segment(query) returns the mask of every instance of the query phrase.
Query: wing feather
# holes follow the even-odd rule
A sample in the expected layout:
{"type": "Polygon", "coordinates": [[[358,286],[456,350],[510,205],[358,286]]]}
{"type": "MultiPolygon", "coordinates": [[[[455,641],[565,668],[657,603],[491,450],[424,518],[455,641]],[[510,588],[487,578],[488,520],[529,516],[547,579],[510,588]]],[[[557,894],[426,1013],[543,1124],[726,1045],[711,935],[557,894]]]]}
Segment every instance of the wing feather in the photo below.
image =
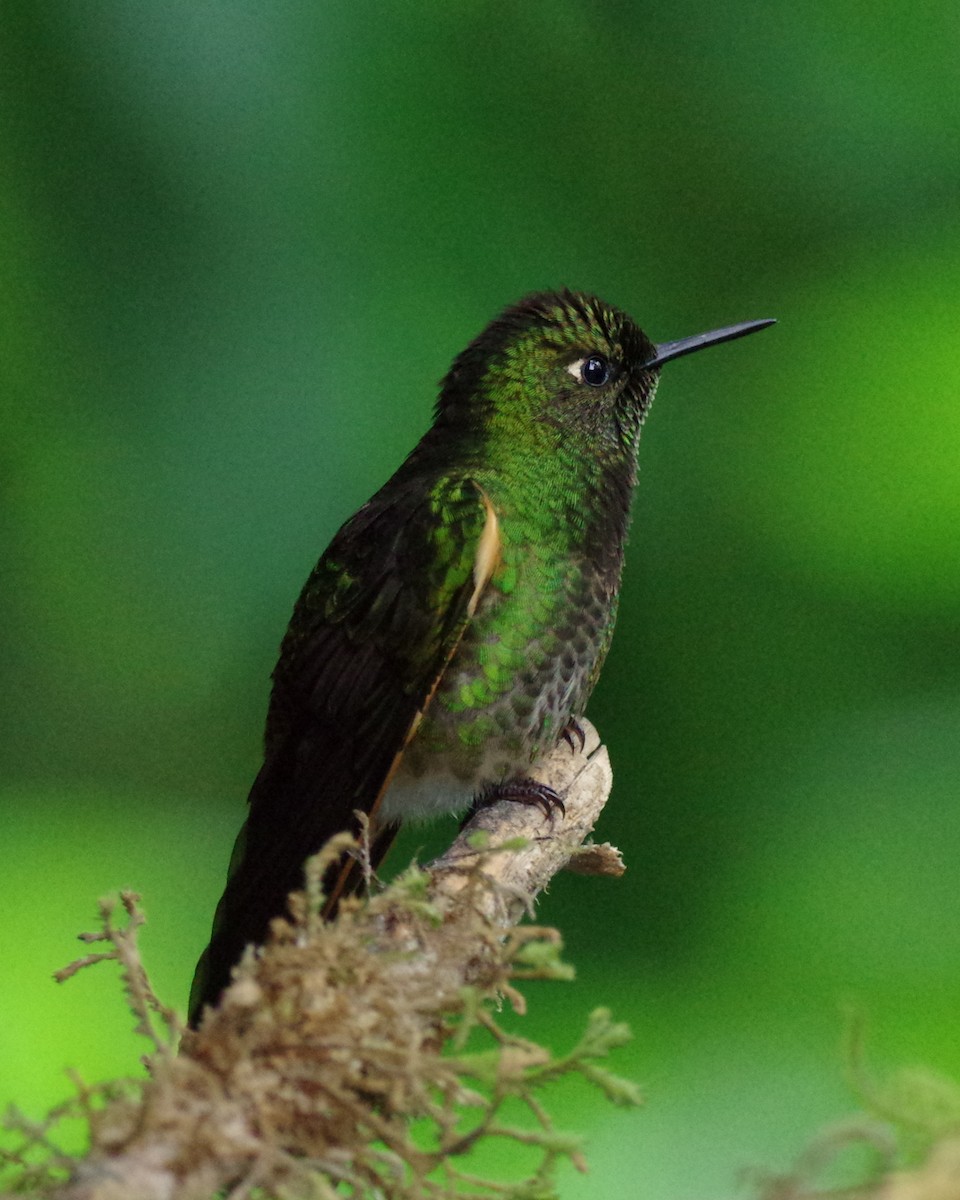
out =
{"type": "MultiPolygon", "coordinates": [[[[267,721],[265,761],[251,791],[249,817],[237,840],[225,891],[215,915],[211,941],[197,968],[189,1006],[192,1022],[219,996],[246,944],[264,939],[271,918],[284,912],[287,894],[302,884],[302,863],[337,832],[353,827],[355,809],[372,814],[461,639],[498,559],[498,531],[493,507],[481,488],[470,478],[412,479],[402,484],[393,479],[341,529],[317,565],[299,599],[281,649],[267,721]]],[[[373,822],[375,852],[382,858],[393,835],[373,822]]],[[[341,871],[334,900],[353,877],[341,871]]]]}

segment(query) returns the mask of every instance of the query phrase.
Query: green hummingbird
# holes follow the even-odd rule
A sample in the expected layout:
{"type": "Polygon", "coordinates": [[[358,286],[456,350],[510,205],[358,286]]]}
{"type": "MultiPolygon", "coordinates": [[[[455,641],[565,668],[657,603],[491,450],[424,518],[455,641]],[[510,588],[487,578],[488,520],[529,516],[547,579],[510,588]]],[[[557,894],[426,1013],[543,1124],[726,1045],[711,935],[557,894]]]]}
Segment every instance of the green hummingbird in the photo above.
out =
{"type": "MultiPolygon", "coordinates": [[[[338,532],[312,572],[296,604],[276,665],[266,725],[264,762],[250,793],[248,818],[238,837],[209,944],[197,967],[190,1002],[192,1023],[221,993],[246,945],[264,940],[271,919],[284,912],[287,895],[302,885],[302,864],[334,834],[356,827],[355,810],[368,814],[373,866],[382,859],[403,820],[465,810],[472,804],[503,796],[551,809],[563,800],[530,778],[531,767],[564,736],[572,741],[610,645],[615,623],[640,433],[665,362],[767,327],[772,320],[750,322],[655,345],[626,314],[587,294],[565,291],[530,295],[501,314],[456,358],[441,385],[432,426],[393,476],[338,532]]],[[[347,863],[331,882],[326,909],[361,882],[356,865],[347,863]]]]}

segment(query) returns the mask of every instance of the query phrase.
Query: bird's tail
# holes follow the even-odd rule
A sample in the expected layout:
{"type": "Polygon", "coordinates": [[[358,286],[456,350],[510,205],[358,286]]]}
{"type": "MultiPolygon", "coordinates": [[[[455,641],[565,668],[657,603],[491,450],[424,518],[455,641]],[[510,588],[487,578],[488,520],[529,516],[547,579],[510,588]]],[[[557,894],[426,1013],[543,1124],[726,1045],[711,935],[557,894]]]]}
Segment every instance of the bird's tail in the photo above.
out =
{"type": "MultiPolygon", "coordinates": [[[[216,910],[210,940],[197,965],[189,999],[189,1024],[196,1027],[206,1005],[215,1004],[231,979],[231,972],[249,943],[260,944],[266,939],[271,919],[286,913],[288,894],[303,887],[303,862],[344,829],[358,833],[354,804],[325,795],[299,795],[301,774],[282,752],[265,762],[251,791],[249,816],[238,836],[232,853],[226,887],[216,910]]],[[[341,898],[363,888],[364,867],[350,854],[333,864],[324,881],[326,900],[322,915],[332,917],[341,898]]],[[[376,870],[396,836],[398,825],[379,826],[374,819],[369,830],[369,864],[376,870]]]]}

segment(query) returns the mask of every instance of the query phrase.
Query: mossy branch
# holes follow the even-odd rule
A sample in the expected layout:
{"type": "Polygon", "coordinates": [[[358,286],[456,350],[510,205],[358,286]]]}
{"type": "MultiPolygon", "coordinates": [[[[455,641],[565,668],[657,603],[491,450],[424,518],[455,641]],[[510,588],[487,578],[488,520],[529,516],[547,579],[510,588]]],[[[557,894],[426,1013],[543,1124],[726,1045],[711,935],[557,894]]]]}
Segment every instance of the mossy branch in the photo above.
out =
{"type": "MultiPolygon", "coordinates": [[[[546,818],[540,810],[511,803],[493,805],[475,816],[443,857],[426,869],[413,869],[366,901],[346,901],[332,924],[320,919],[324,869],[351,839],[336,839],[308,864],[305,890],[291,899],[291,916],[275,921],[266,947],[248,952],[217,1009],[208,1011],[198,1031],[184,1033],[179,1055],[173,1048],[183,1027],[152,991],[135,947],[142,916],[135,895],[123,895],[126,924],[116,923],[112,906],[102,908],[103,931],[85,939],[110,946],[67,968],[62,977],[103,958],[119,961],[138,1030],[152,1042],[149,1080],[122,1094],[83,1088],[80,1105],[89,1119],[92,1149],[82,1161],[55,1160],[45,1180],[34,1171],[34,1183],[59,1200],[200,1200],[215,1196],[438,1198],[459,1196],[548,1197],[557,1163],[564,1157],[584,1168],[578,1140],[556,1131],[537,1093],[558,1076],[579,1072],[617,1103],[638,1103],[637,1089],[599,1064],[628,1034],[603,1011],[593,1014],[581,1042],[561,1058],[500,1028],[495,1005],[503,995],[522,1011],[517,979],[567,976],[556,931],[518,923],[555,873],[580,855],[579,868],[606,875],[623,871],[616,851],[608,847],[582,848],[610,791],[611,775],[606,754],[591,726],[582,752],[561,743],[540,777],[564,797],[565,811],[546,818]],[[519,1186],[479,1178],[462,1169],[463,1157],[481,1138],[508,1138],[532,1148],[532,1175],[519,1186]],[[524,1126],[513,1123],[517,1102],[531,1117],[524,1126]]],[[[31,1133],[23,1126],[25,1165],[31,1133]]]]}

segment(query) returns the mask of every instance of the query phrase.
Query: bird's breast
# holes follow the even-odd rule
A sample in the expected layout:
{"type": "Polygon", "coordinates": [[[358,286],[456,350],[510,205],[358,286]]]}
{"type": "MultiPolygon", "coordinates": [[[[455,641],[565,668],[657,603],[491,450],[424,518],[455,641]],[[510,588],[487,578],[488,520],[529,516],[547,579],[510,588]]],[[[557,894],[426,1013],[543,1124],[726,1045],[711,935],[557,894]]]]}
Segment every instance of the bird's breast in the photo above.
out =
{"type": "Polygon", "coordinates": [[[506,780],[528,775],[533,764],[552,749],[569,719],[582,715],[612,620],[610,600],[597,577],[586,574],[576,562],[563,569],[537,561],[535,548],[523,562],[506,560],[505,587],[492,580],[442,676],[407,747],[381,807],[382,818],[391,820],[464,810],[479,793],[506,780]]]}

